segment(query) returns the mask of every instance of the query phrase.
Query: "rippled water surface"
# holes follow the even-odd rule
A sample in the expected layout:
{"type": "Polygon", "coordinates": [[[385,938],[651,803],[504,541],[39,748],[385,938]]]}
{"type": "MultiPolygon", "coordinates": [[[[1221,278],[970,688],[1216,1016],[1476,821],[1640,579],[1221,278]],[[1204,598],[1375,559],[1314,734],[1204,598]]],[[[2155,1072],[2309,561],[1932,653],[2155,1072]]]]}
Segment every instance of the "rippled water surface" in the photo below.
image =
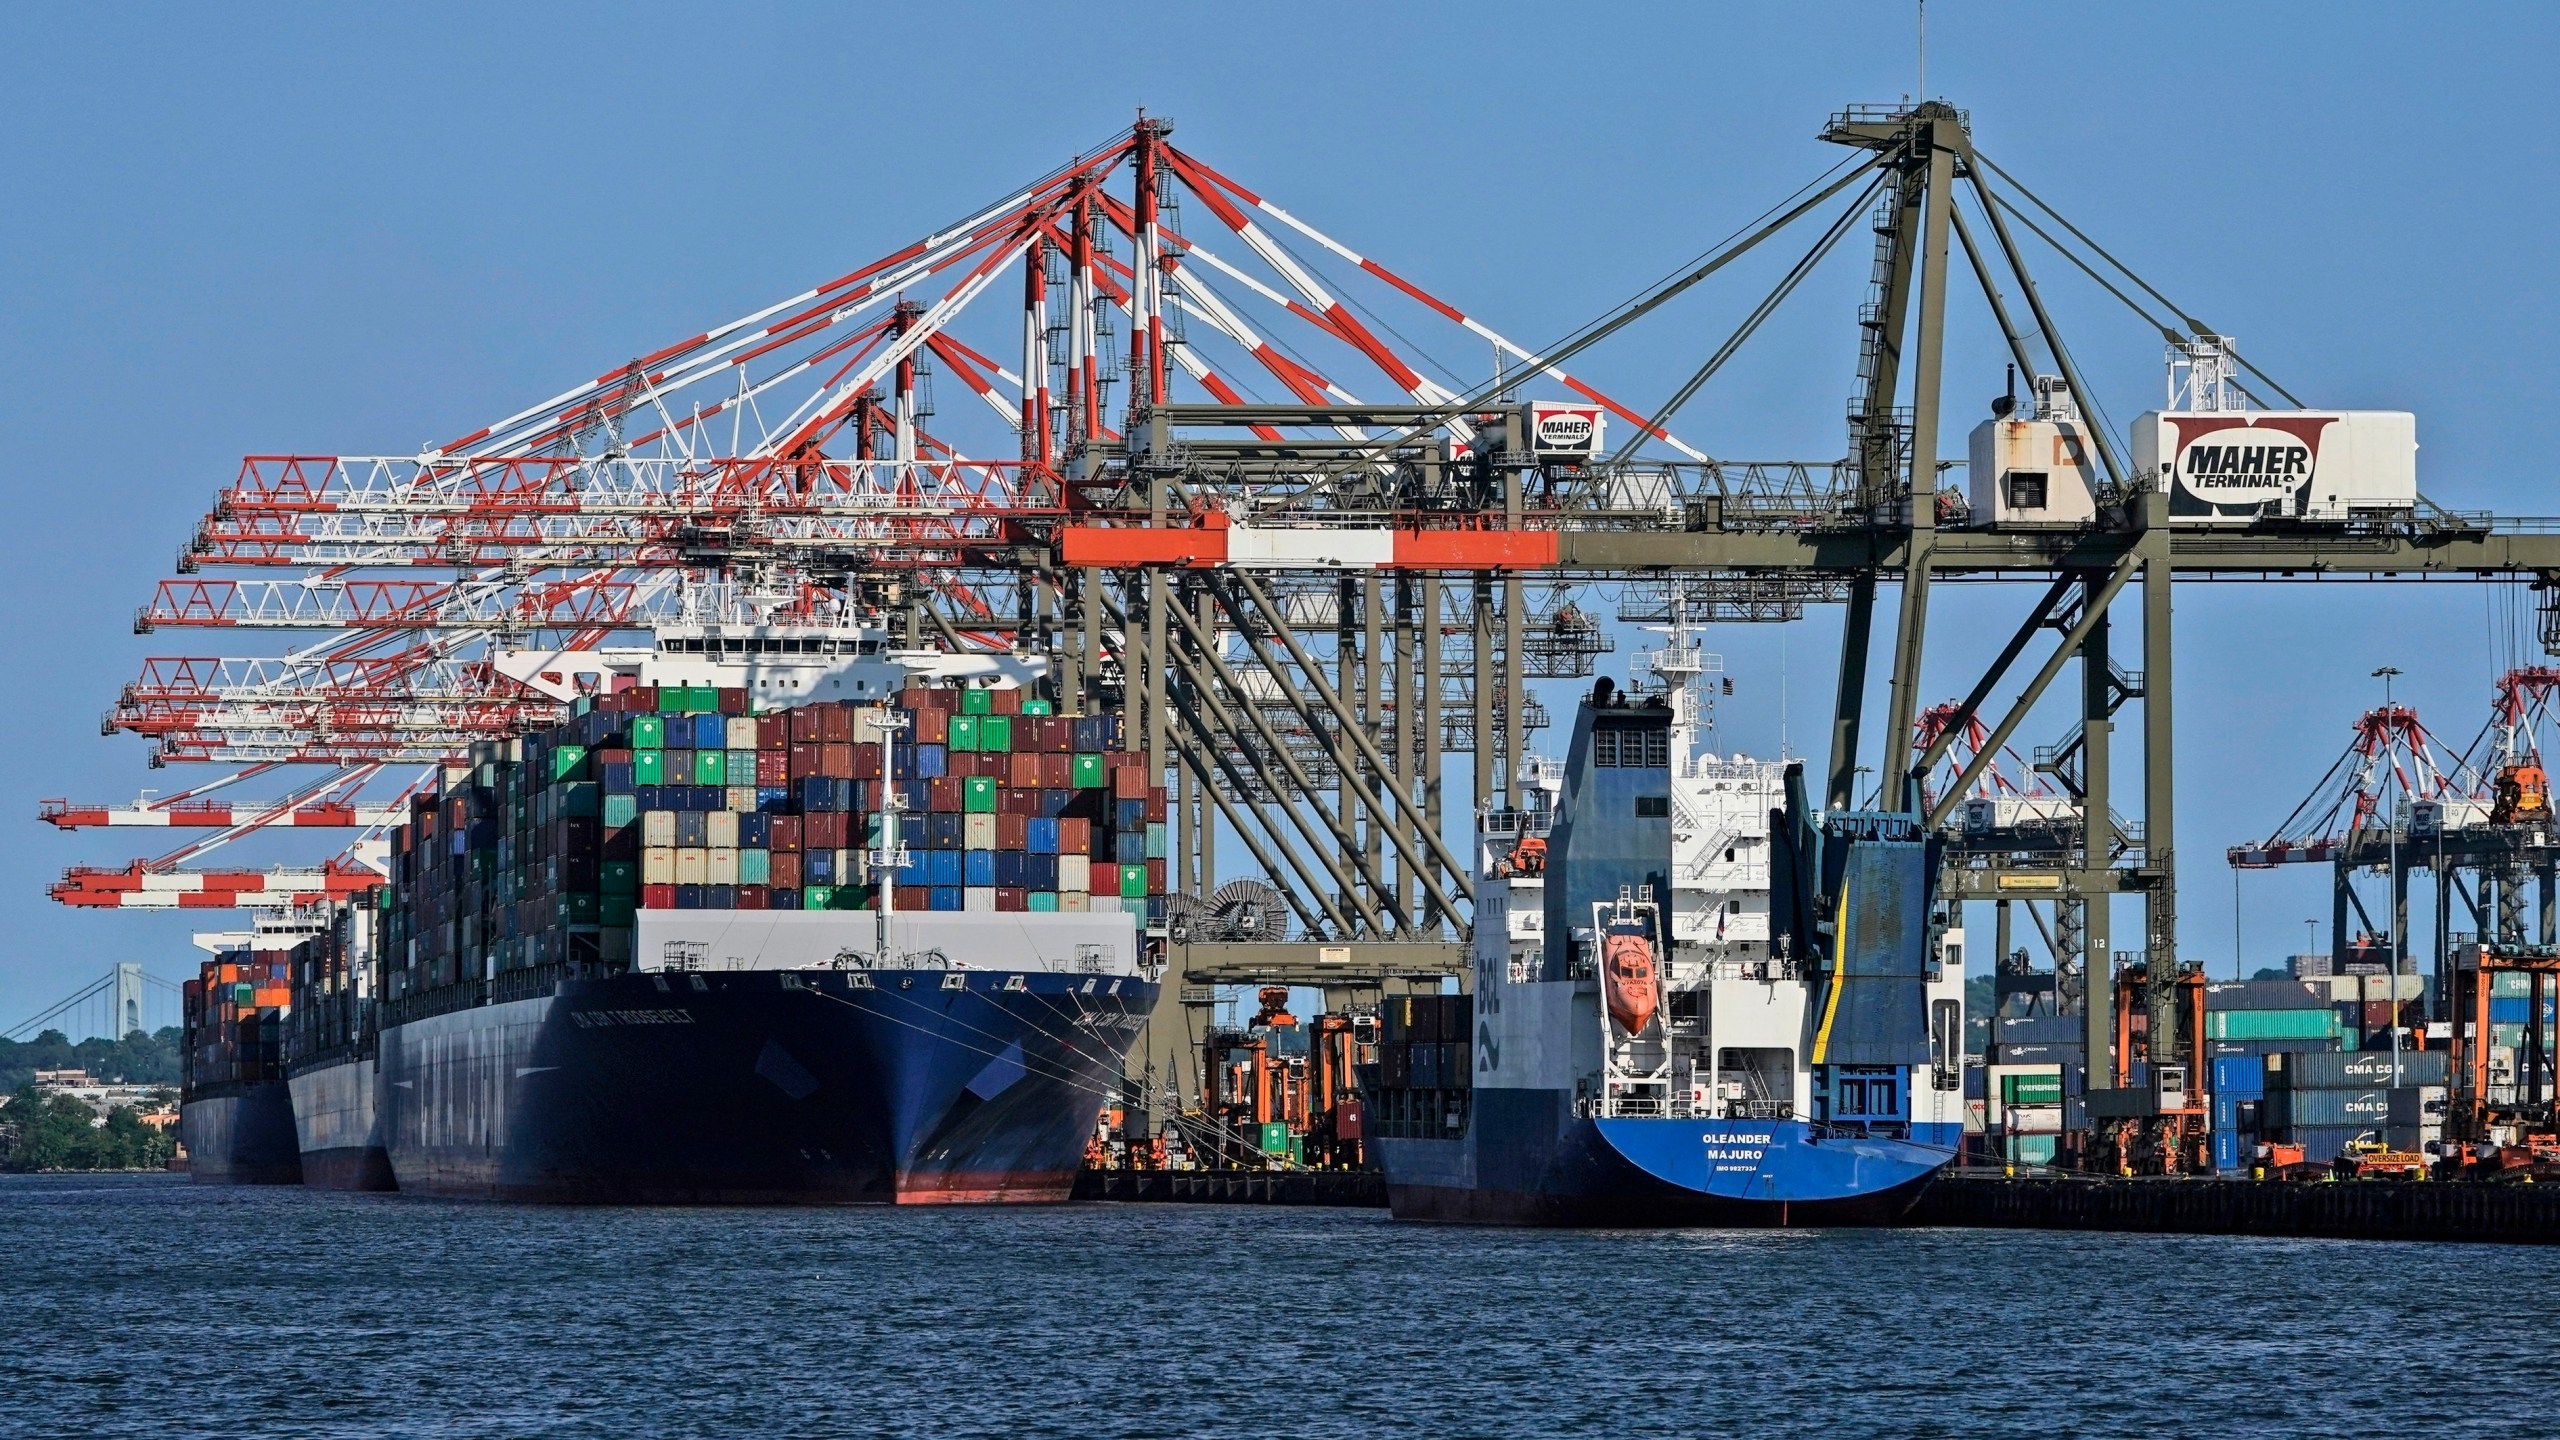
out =
{"type": "Polygon", "coordinates": [[[2008,1232],[1512,1232],[1392,1225],[1381,1212],[1130,1205],[1020,1210],[609,1210],[496,1207],[274,1189],[200,1187],[161,1177],[0,1177],[0,1435],[802,1436],[1841,1435],[2526,1434],[2482,1364],[2527,1365],[2546,1348],[2560,1286],[2560,1250],[2008,1232]]]}

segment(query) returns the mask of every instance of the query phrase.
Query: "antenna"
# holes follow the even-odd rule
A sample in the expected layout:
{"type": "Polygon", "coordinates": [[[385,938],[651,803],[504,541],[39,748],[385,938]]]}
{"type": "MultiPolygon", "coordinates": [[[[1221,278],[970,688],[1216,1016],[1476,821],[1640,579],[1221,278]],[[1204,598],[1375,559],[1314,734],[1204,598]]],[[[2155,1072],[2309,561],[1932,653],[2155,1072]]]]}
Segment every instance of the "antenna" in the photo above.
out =
{"type": "Polygon", "coordinates": [[[1926,0],[1917,0],[1917,60],[1918,68],[1916,98],[1924,103],[1927,98],[1926,73],[1926,0]]]}

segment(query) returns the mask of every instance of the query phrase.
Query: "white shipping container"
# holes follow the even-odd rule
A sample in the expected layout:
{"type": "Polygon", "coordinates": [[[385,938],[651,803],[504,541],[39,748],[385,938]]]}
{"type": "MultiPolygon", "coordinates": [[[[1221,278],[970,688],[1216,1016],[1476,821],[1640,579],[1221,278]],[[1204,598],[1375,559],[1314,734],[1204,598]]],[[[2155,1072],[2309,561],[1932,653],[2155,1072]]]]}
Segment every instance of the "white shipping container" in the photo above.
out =
{"type": "Polygon", "coordinates": [[[1060,913],[1087,913],[1090,909],[1090,896],[1082,891],[1068,891],[1062,889],[1058,896],[1060,913]]]}
{"type": "Polygon", "coordinates": [[[996,815],[984,813],[964,814],[963,847],[970,850],[992,850],[996,848],[996,815]]]}
{"type": "Polygon", "coordinates": [[[738,883],[738,853],[736,849],[715,846],[707,850],[704,883],[716,885],[734,885],[738,883]]]}
{"type": "Polygon", "coordinates": [[[725,748],[734,751],[752,751],[757,748],[759,723],[756,719],[748,717],[731,717],[725,720],[724,729],[725,748]]]}
{"type": "Polygon", "coordinates": [[[728,811],[712,811],[706,816],[706,844],[712,847],[735,847],[738,842],[738,815],[728,811]]]}
{"type": "Polygon", "coordinates": [[[1090,891],[1091,867],[1090,857],[1079,855],[1060,855],[1059,860],[1058,889],[1062,892],[1071,892],[1080,895],[1090,891]]]}
{"type": "Polygon", "coordinates": [[[644,847],[672,847],[675,843],[676,813],[670,810],[652,810],[644,813],[642,822],[644,847]]]}
{"type": "Polygon", "coordinates": [[[2415,414],[2395,411],[2225,411],[2147,412],[2136,420],[2131,439],[2136,475],[2159,475],[2168,486],[2170,517],[2177,525],[2245,524],[2265,517],[2339,523],[2359,515],[2407,512],[2417,503],[2415,414]]]}
{"type": "Polygon", "coordinates": [[[675,848],[670,846],[649,846],[643,851],[642,880],[645,885],[671,885],[676,883],[677,855],[675,848]]]}
{"type": "Polygon", "coordinates": [[[963,911],[969,913],[995,913],[995,888],[971,886],[963,890],[963,911]]]}
{"type": "Polygon", "coordinates": [[[679,847],[675,853],[675,884],[707,884],[707,850],[703,847],[679,847]]]}
{"type": "Polygon", "coordinates": [[[2089,523],[2096,516],[2094,459],[2084,429],[2078,421],[1992,418],[1979,424],[1970,435],[1967,478],[1969,505],[1976,525],[2073,525],[2089,523]]]}

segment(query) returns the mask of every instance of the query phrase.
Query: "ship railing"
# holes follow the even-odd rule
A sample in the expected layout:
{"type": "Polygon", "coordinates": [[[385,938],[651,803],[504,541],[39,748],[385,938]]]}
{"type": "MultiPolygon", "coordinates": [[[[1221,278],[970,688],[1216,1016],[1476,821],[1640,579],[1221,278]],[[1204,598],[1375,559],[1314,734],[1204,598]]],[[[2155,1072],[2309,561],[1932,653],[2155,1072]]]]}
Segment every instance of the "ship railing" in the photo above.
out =
{"type": "Polygon", "coordinates": [[[1774,982],[1795,980],[1800,977],[1795,961],[1776,957],[1758,959],[1713,961],[1713,972],[1716,979],[1774,982]]]}

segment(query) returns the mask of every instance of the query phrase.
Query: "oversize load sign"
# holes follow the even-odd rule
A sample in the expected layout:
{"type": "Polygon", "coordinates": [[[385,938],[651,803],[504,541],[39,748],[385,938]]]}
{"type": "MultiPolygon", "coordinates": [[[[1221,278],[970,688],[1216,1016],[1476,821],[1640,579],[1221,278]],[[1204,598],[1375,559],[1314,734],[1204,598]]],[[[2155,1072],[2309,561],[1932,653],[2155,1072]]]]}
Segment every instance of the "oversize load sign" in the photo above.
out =
{"type": "Polygon", "coordinates": [[[2208,414],[2162,417],[2173,438],[2171,514],[2189,516],[2254,515],[2271,507],[2280,515],[2304,514],[2326,431],[2341,421],[2334,416],[2208,414]]]}

